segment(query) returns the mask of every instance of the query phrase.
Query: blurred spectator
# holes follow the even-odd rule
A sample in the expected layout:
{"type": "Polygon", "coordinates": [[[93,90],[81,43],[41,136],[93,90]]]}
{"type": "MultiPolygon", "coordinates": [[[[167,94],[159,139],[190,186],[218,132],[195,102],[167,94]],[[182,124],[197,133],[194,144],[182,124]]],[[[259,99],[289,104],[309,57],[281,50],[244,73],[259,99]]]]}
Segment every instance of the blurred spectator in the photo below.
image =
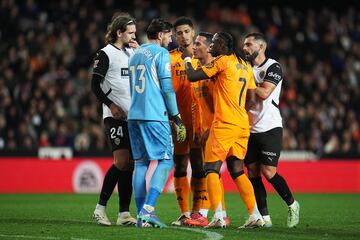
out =
{"type": "Polygon", "coordinates": [[[0,55],[3,56],[0,60],[0,151],[11,150],[16,151],[36,149],[41,146],[69,146],[79,151],[95,150],[104,151],[106,144],[101,125],[101,115],[97,101],[90,90],[89,69],[96,50],[102,45],[107,22],[111,19],[113,13],[120,9],[132,13],[138,20],[138,39],[140,43],[145,41],[145,29],[150,19],[161,16],[173,21],[179,15],[188,15],[196,20],[198,30],[214,32],[219,31],[232,31],[239,39],[249,32],[258,31],[265,33],[269,41],[268,55],[279,60],[283,67],[285,79],[280,107],[284,121],[284,150],[310,150],[319,155],[330,153],[350,154],[360,152],[360,23],[360,10],[354,6],[331,7],[338,5],[330,4],[326,7],[306,8],[298,11],[296,7],[277,5],[269,6],[270,2],[254,7],[257,1],[245,3],[213,1],[185,1],[183,5],[193,7],[176,8],[175,2],[139,0],[125,6],[119,1],[72,1],[68,0],[52,1],[23,1],[3,0],[0,5],[0,55]]]}

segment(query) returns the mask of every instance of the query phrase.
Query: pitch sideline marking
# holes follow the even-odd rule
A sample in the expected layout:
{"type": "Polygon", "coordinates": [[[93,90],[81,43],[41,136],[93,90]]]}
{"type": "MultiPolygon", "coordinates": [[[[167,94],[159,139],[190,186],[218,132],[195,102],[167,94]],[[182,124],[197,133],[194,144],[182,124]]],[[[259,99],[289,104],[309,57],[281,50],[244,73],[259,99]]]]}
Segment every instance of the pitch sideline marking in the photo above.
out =
{"type": "MultiPolygon", "coordinates": [[[[50,237],[52,236],[46,237],[30,235],[12,235],[0,234],[0,237],[14,238],[29,239],[35,239],[52,240],[59,240],[62,238],[58,237],[50,237]]],[[[98,240],[96,239],[80,238],[78,237],[72,237],[69,239],[74,240],[98,240]]]]}
{"type": "MultiPolygon", "coordinates": [[[[206,240],[219,240],[224,238],[224,236],[216,232],[209,231],[197,228],[176,227],[175,227],[169,227],[173,229],[178,229],[190,231],[206,235],[206,240]]],[[[54,240],[59,240],[62,238],[56,237],[46,237],[27,235],[10,235],[0,234],[0,237],[16,238],[31,239],[35,239],[54,240]]],[[[71,237],[71,240],[98,240],[96,239],[89,239],[85,238],[71,237]]],[[[89,223],[93,221],[73,220],[73,219],[69,221],[76,221],[80,222],[89,223]]]]}
{"type": "Polygon", "coordinates": [[[223,238],[224,238],[224,236],[216,232],[209,231],[197,228],[178,227],[171,227],[169,228],[191,231],[198,233],[205,234],[207,238],[204,239],[209,240],[219,240],[223,238]]]}
{"type": "Polygon", "coordinates": [[[33,239],[37,239],[54,240],[58,240],[61,238],[57,237],[43,237],[39,236],[23,235],[12,235],[0,234],[0,237],[16,238],[33,239]]]}

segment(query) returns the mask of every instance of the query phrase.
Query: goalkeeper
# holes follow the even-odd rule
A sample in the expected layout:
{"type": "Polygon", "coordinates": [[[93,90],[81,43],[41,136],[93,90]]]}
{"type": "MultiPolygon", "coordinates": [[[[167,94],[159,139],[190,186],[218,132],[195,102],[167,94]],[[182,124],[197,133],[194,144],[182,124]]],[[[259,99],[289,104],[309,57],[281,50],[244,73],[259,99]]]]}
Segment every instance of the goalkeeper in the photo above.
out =
{"type": "Polygon", "coordinates": [[[165,49],[171,41],[172,29],[172,24],[161,19],[154,19],[149,26],[147,30],[147,35],[149,43],[141,45],[129,61],[130,88],[131,94],[131,103],[128,115],[128,121],[132,151],[135,162],[135,167],[133,179],[134,195],[138,213],[137,224],[138,227],[147,227],[149,226],[162,228],[167,226],[159,220],[155,213],[155,205],[158,198],[164,187],[173,163],[173,144],[169,116],[173,119],[177,138],[177,141],[182,142],[186,139],[186,130],[182,123],[180,115],[177,107],[176,98],[172,84],[171,76],[170,57],[168,51],[165,49]],[[151,160],[157,160],[157,166],[151,179],[148,191],[146,189],[146,184],[145,177],[151,160]]]}

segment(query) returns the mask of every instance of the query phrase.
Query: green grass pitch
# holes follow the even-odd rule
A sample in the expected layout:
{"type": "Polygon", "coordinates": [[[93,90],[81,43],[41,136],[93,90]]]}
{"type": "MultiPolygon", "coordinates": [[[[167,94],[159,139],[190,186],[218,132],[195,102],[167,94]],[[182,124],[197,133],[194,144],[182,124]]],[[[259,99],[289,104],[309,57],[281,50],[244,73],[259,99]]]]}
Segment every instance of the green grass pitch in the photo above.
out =
{"type": "MultiPolygon", "coordinates": [[[[121,227],[117,226],[105,227],[99,226],[93,223],[91,218],[98,196],[94,194],[0,194],[0,239],[38,239],[53,240],[70,239],[74,240],[127,239],[173,239],[180,240],[185,239],[189,240],[206,239],[287,239],[360,239],[360,194],[295,194],[296,198],[300,203],[301,207],[299,225],[293,229],[286,228],[287,207],[276,194],[269,194],[268,203],[274,227],[270,229],[255,229],[243,230],[237,229],[246,219],[246,211],[239,195],[235,194],[226,194],[227,211],[232,225],[226,229],[173,228],[161,229],[138,229],[134,227],[121,227]]],[[[156,208],[158,215],[165,223],[169,224],[179,216],[178,208],[173,194],[162,194],[158,202],[156,208]]],[[[107,211],[109,218],[115,224],[117,211],[117,195],[114,193],[108,204],[107,211]]],[[[135,213],[134,201],[132,201],[131,212],[135,213]]]]}

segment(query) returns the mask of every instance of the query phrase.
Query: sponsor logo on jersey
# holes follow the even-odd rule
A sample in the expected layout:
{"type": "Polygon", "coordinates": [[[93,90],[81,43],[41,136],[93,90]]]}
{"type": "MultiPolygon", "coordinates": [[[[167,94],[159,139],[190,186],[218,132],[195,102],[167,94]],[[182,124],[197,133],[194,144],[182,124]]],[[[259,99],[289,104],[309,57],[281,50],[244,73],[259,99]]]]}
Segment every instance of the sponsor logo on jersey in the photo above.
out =
{"type": "Polygon", "coordinates": [[[186,70],[176,70],[175,72],[176,76],[185,76],[186,74],[186,70]]]}
{"type": "Polygon", "coordinates": [[[272,77],[277,80],[280,81],[281,80],[281,76],[278,74],[273,72],[269,72],[267,75],[268,77],[272,77]]]}
{"type": "Polygon", "coordinates": [[[128,69],[129,68],[121,68],[121,76],[129,76],[128,69]]]}
{"type": "Polygon", "coordinates": [[[262,150],[262,154],[269,156],[276,156],[276,153],[275,152],[263,151],[262,150]]]}

